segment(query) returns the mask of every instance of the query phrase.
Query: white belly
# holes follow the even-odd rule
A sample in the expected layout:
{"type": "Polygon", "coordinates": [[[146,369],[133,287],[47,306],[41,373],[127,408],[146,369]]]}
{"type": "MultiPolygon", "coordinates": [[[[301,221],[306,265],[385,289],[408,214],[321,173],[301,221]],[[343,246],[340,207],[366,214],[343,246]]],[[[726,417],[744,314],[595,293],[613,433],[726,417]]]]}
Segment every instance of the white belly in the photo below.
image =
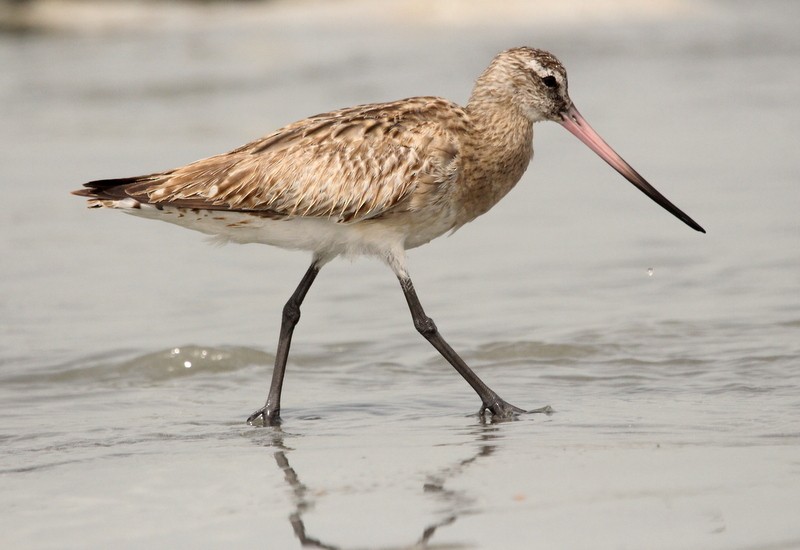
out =
{"type": "Polygon", "coordinates": [[[353,256],[365,255],[378,257],[392,264],[392,256],[401,257],[404,250],[425,244],[452,228],[453,224],[449,216],[426,217],[421,213],[348,223],[340,223],[323,218],[301,217],[286,219],[275,219],[239,212],[186,209],[166,206],[159,208],[130,199],[120,201],[98,200],[97,205],[121,210],[133,215],[169,222],[216,237],[222,242],[251,243],[261,243],[285,248],[311,251],[319,257],[330,259],[338,255],[353,256]]]}

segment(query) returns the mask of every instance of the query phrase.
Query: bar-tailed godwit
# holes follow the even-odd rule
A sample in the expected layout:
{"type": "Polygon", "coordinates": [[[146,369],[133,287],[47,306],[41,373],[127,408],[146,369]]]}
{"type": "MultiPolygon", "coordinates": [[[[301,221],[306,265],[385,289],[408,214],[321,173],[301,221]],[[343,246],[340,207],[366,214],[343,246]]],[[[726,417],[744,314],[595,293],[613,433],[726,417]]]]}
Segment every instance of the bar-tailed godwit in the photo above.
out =
{"type": "Polygon", "coordinates": [[[520,180],[533,155],[533,123],[550,120],[560,123],[651,199],[698,232],[706,231],[656,190],[604,142],[579,113],[568,96],[566,71],[559,61],[546,51],[521,46],[498,54],[477,80],[466,108],[439,97],[415,97],[388,103],[361,105],[303,119],[227,153],[197,161],[182,167],[143,176],[89,182],[74,194],[89,197],[89,206],[119,209],[132,214],[170,222],[238,243],[261,243],[312,252],[313,261],[284,308],[274,368],[266,404],[247,418],[251,424],[260,418],[266,426],[279,421],[281,392],[292,335],[300,316],[300,306],[321,268],[335,257],[365,255],[380,258],[393,270],[405,295],[416,328],[466,380],[482,400],[480,415],[490,412],[494,417],[507,418],[526,411],[508,403],[487,386],[445,341],[419,301],[407,269],[405,251],[424,244],[475,219],[496,204],[520,180]]]}

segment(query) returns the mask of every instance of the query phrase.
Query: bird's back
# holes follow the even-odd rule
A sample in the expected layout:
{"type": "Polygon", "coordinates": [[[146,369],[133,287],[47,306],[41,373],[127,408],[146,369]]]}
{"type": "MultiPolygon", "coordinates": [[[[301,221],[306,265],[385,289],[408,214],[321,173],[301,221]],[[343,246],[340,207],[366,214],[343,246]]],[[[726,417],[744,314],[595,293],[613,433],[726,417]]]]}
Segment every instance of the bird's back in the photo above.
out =
{"type": "Polygon", "coordinates": [[[173,170],[138,177],[92,181],[75,193],[92,198],[91,206],[121,207],[136,202],[161,208],[166,207],[241,212],[277,219],[301,217],[323,218],[340,223],[351,223],[420,209],[437,197],[445,195],[458,178],[460,145],[459,136],[466,130],[467,120],[462,108],[448,101],[432,97],[419,97],[388,103],[364,105],[313,116],[288,125],[270,134],[227,153],[203,159],[173,170]]]}

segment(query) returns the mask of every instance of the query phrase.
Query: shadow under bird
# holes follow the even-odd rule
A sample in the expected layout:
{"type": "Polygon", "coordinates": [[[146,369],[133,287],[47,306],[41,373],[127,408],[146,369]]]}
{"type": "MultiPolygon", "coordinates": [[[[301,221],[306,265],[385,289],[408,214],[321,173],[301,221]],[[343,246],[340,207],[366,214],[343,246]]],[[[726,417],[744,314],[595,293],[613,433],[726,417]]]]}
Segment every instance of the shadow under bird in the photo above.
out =
{"type": "Polygon", "coordinates": [[[481,416],[487,412],[499,419],[527,412],[503,400],[477,376],[442,337],[432,319],[425,314],[407,270],[405,251],[422,245],[469,222],[490,209],[520,180],[533,155],[533,123],[550,120],[560,123],[648,197],[695,230],[705,232],[703,228],[661,194],[617,154],[586,122],[568,97],[567,74],[561,63],[546,51],[521,46],[499,53],[477,80],[467,106],[463,107],[439,97],[415,97],[387,103],[362,105],[313,116],[291,124],[232,151],[163,172],[134,177],[93,181],[73,193],[90,198],[88,206],[119,209],[131,214],[166,221],[237,243],[262,243],[290,249],[308,250],[314,255],[310,266],[284,308],[274,368],[266,404],[249,416],[248,423],[274,424],[279,420],[281,392],[293,331],[300,317],[300,306],[321,268],[337,256],[374,256],[385,262],[397,276],[416,328],[467,381],[481,399],[481,416]]]}

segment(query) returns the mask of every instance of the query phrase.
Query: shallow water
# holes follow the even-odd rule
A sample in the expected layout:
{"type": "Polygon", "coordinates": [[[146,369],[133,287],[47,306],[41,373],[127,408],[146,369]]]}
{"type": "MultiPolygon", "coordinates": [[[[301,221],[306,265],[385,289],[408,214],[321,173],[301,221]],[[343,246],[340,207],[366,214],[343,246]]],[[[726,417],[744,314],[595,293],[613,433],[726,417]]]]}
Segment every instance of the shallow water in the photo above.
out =
{"type": "Polygon", "coordinates": [[[800,4],[727,1],[616,17],[537,17],[526,8],[516,18],[418,21],[413,18],[351,18],[290,7],[199,8],[187,21],[1,36],[0,181],[6,203],[0,226],[0,546],[11,548],[201,547],[334,548],[794,548],[800,546],[800,363],[800,163],[797,152],[800,39],[795,30],[800,4]],[[517,188],[491,212],[456,233],[410,253],[410,269],[422,302],[453,347],[501,396],[521,407],[553,406],[553,415],[526,415],[513,422],[483,422],[475,414],[480,403],[468,387],[413,329],[402,294],[390,271],[374,261],[337,261],[325,267],[306,300],[290,358],[280,428],[247,427],[243,419],[265,399],[282,306],[307,266],[306,255],[257,246],[210,247],[200,234],[111,212],[89,211],[68,192],[87,180],[161,170],[234,147],[296,118],[350,104],[432,93],[464,102],[472,82],[495,52],[520,43],[552,49],[569,68],[571,96],[592,125],[638,170],[709,231],[698,235],[648,201],[557,125],[537,125],[536,158],[517,188]]]}

